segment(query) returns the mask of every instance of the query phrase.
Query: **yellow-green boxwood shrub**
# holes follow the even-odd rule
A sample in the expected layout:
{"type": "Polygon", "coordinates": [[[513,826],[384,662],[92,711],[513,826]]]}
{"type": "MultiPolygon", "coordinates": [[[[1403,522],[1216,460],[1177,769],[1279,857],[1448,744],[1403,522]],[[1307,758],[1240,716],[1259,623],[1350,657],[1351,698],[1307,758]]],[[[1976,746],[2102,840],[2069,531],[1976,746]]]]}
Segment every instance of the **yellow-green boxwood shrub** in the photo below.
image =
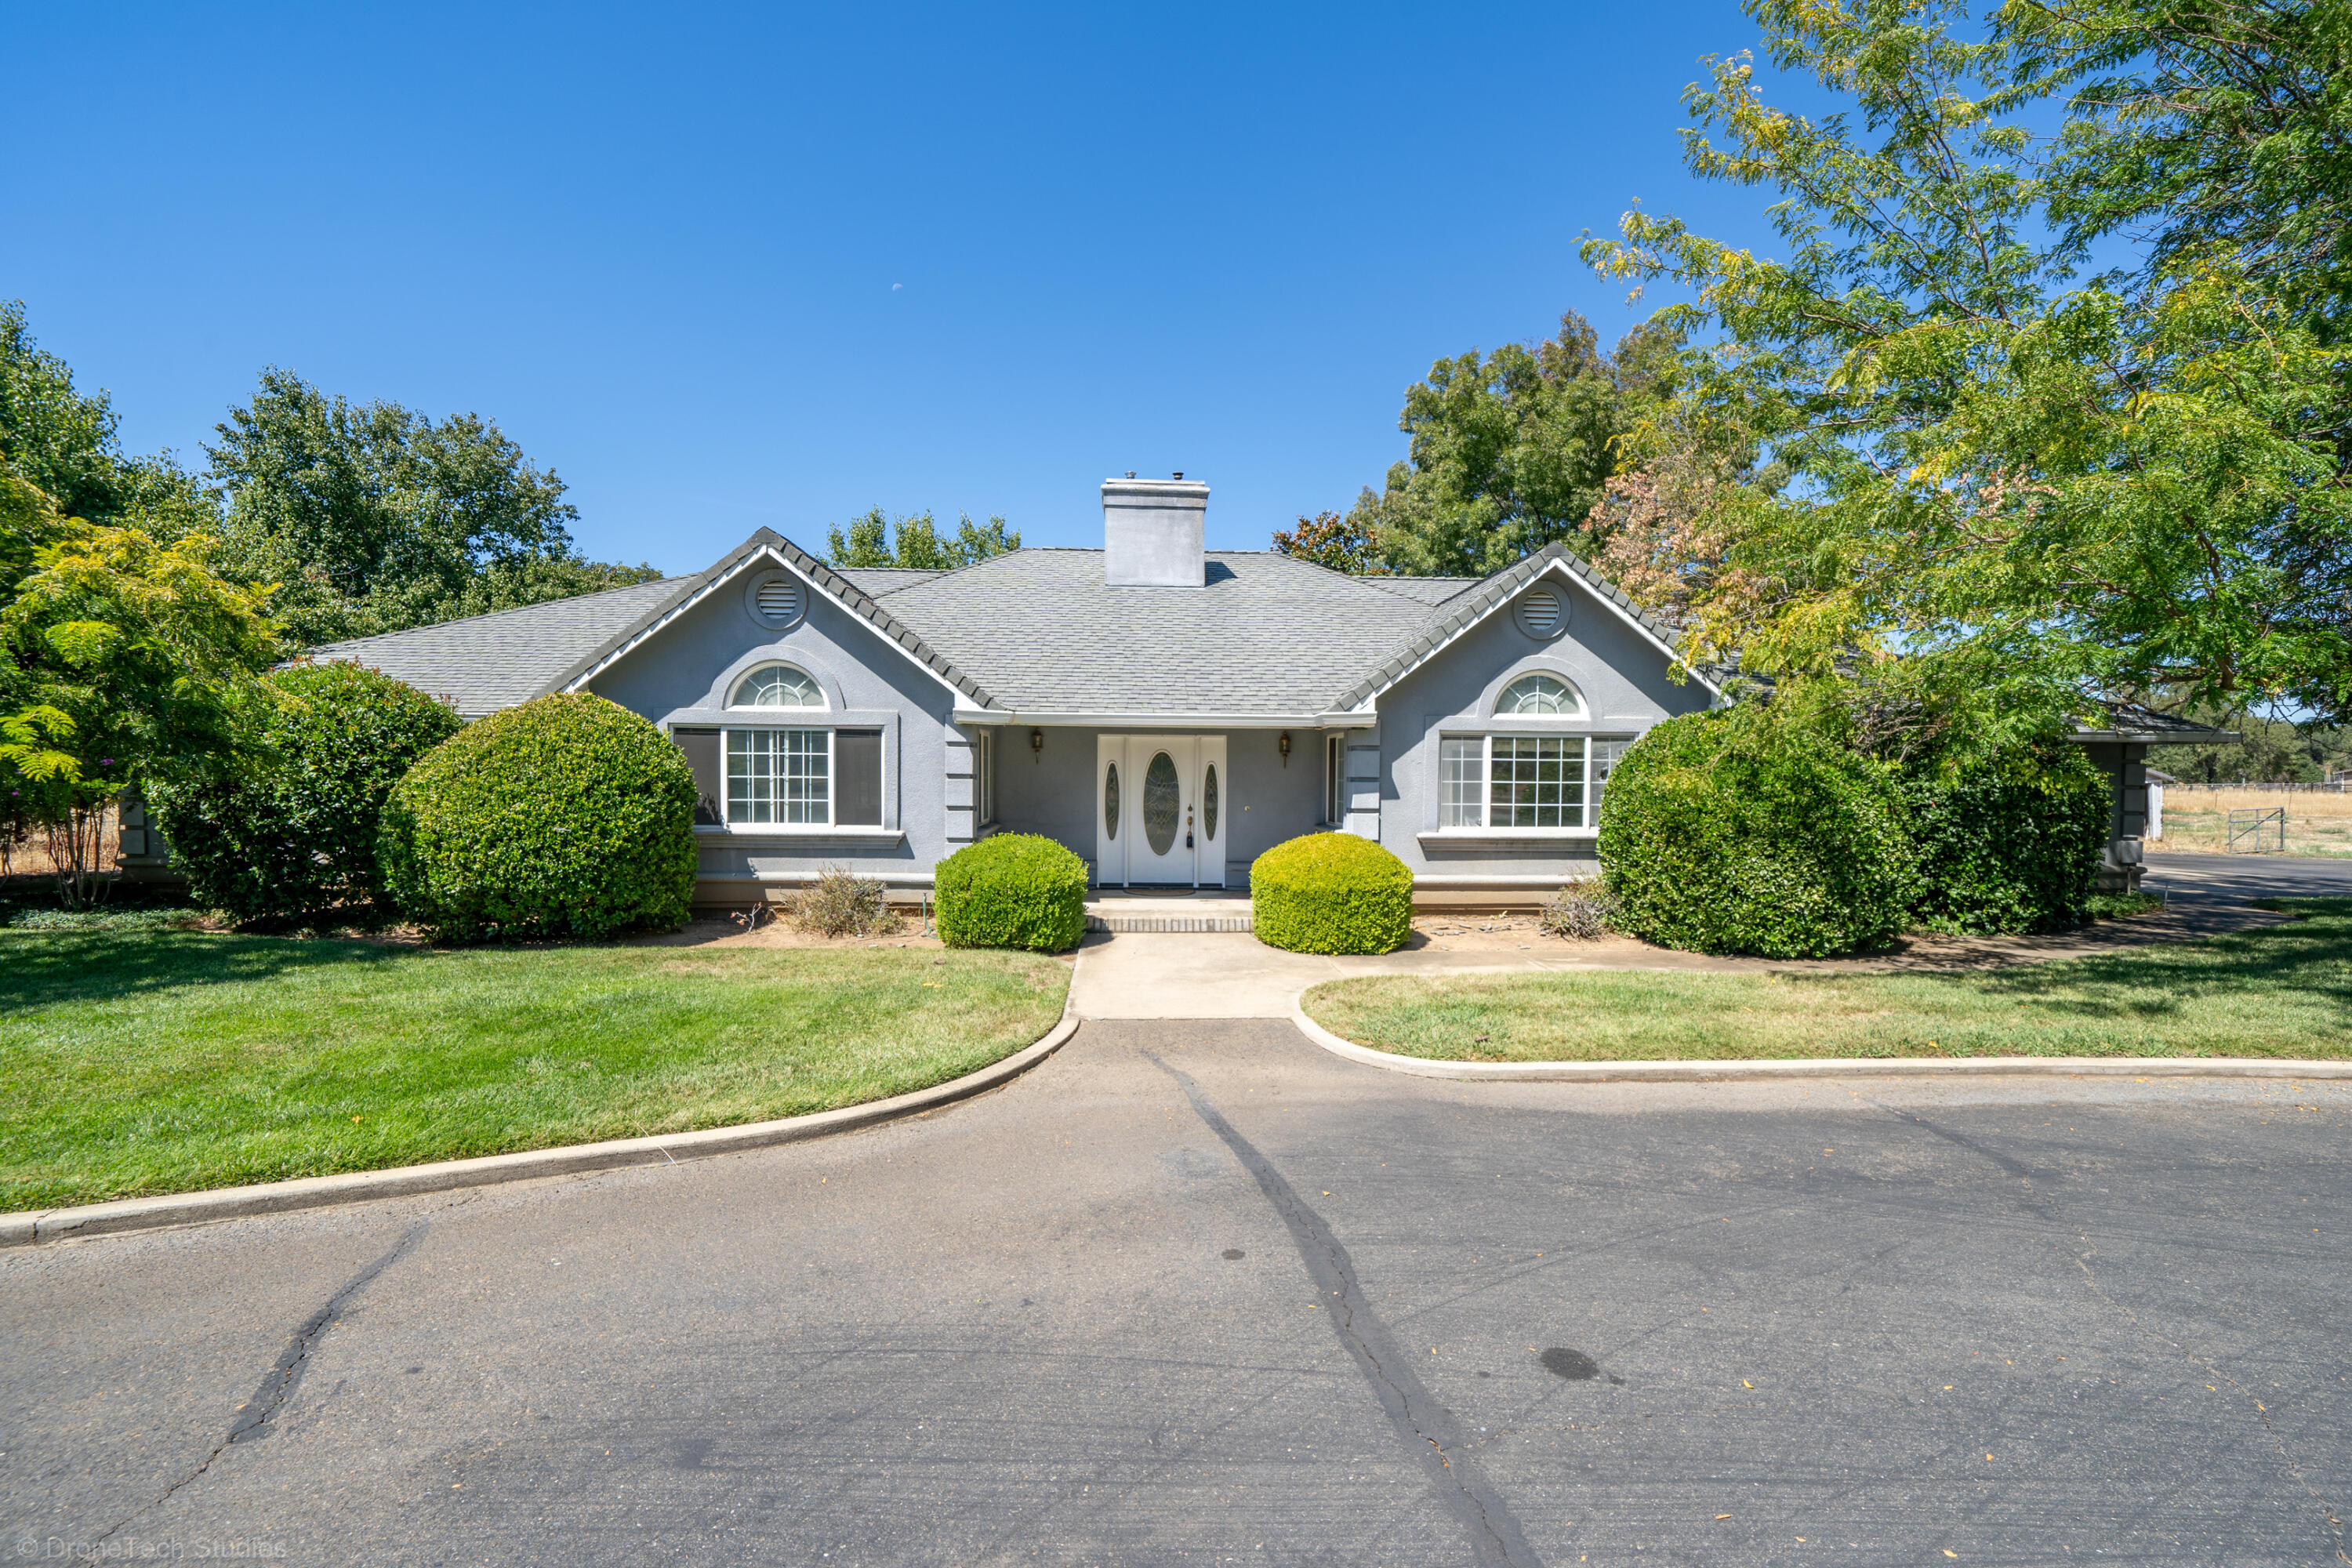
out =
{"type": "Polygon", "coordinates": [[[949,947],[1003,948],[1053,953],[1076,946],[1085,933],[1086,865],[1076,854],[1054,840],[1033,835],[1000,834],[968,846],[938,864],[935,874],[936,924],[942,942],[949,947]]]}
{"type": "Polygon", "coordinates": [[[688,916],[698,866],[692,827],[698,788],[685,755],[650,722],[600,697],[555,693],[478,721],[419,760],[392,793],[383,811],[379,853],[386,890],[399,910],[445,939],[605,934],[627,928],[674,928],[688,916]]]}
{"type": "Polygon", "coordinates": [[[1659,723],[1630,748],[1610,777],[1600,818],[1597,850],[1614,904],[1613,928],[1657,945],[1698,952],[1788,958],[1827,956],[1885,944],[1904,930],[1913,885],[1913,851],[1891,770],[1759,702],[1685,715],[1659,723]]]}
{"type": "Polygon", "coordinates": [[[1291,951],[1321,953],[1381,953],[1402,947],[1411,936],[1412,877],[1409,868],[1392,853],[1370,840],[1348,832],[1324,832],[1291,839],[1263,853],[1251,867],[1254,933],[1265,944],[1291,951]]]}

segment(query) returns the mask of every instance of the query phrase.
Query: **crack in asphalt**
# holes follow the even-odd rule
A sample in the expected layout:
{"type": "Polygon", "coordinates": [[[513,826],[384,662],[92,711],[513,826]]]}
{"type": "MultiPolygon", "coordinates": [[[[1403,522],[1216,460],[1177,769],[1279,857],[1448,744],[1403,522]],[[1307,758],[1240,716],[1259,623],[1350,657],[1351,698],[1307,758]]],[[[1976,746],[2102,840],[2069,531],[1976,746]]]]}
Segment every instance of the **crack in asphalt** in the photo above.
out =
{"type": "Polygon", "coordinates": [[[320,1309],[297,1328],[289,1344],[249,1400],[240,1407],[240,1417],[195,1467],[148,1501],[123,1517],[96,1537],[90,1545],[98,1547],[141,1516],[157,1507],[203,1476],[229,1446],[271,1435],[264,1426],[299,1386],[312,1351],[338,1317],[344,1304],[419,1241],[430,1226],[428,1220],[419,1219],[409,1227],[394,1247],[347,1281],[320,1309]]]}
{"type": "Polygon", "coordinates": [[[1507,1568],[1542,1568],[1514,1514],[1488,1481],[1448,1412],[1427,1390],[1370,1303],[1357,1277],[1350,1257],[1319,1213],[1306,1204],[1267,1158],[1230,1124],[1192,1079],[1148,1050],[1140,1054],[1179,1084],[1194,1110],[1249,1172],[1285,1224],[1338,1336],[1367,1381],[1396,1434],[1422,1466],[1440,1500],[1468,1529],[1478,1563],[1507,1568]]]}
{"type": "Polygon", "coordinates": [[[2292,1455],[2267,1406],[2248,1387],[2205,1355],[2163,1333],[2105,1288],[2090,1261],[2098,1252],[2086,1228],[2066,1215],[2055,1201],[2034,1187],[2035,1172],[2022,1163],[1964,1136],[1935,1125],[1916,1114],[1872,1101],[1877,1108],[1987,1159],[2027,1184],[2025,1206],[2075,1235],[2081,1249],[2063,1253],[2083,1275],[2092,1293],[2131,1323],[2134,1329],[2231,1388],[2252,1404],[2265,1435],[2270,1438],[2286,1471],[2318,1507],[2335,1538],[2336,1557],[2340,1563],[2352,1563],[2347,1552],[2345,1529],[2336,1507],[2311,1483],[2303,1466],[2292,1455]]]}

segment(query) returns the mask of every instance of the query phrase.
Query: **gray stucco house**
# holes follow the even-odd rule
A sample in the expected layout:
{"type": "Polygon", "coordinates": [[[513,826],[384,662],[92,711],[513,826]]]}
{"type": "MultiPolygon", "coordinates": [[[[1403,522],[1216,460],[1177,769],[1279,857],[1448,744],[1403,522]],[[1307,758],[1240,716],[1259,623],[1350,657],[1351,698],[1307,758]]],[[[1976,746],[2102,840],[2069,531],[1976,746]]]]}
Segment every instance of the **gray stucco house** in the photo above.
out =
{"type": "Polygon", "coordinates": [[[1381,841],[1409,864],[1429,901],[1531,900],[1593,865],[1598,802],[1616,757],[1659,720],[1718,701],[1717,687],[1681,662],[1669,632],[1558,546],[1487,578],[1349,577],[1280,554],[1203,550],[1207,485],[1178,479],[1104,482],[1105,549],[1025,549],[952,572],[835,569],[766,529],[698,574],[331,646],[316,657],[370,664],[478,717],[551,691],[598,693],[660,725],[688,754],[701,785],[699,903],[749,903],[841,863],[913,895],[945,855],[999,830],[1045,834],[1077,852],[1101,886],[1246,887],[1249,862],[1276,842],[1327,828],[1381,841]]]}

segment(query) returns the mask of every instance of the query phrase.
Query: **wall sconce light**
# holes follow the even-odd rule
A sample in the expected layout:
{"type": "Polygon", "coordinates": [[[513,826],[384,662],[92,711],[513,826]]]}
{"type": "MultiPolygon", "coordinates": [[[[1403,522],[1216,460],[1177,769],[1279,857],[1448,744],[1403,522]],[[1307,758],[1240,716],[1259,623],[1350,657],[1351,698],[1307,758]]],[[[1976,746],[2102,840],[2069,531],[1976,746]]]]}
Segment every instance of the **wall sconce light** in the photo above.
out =
{"type": "Polygon", "coordinates": [[[1044,741],[1042,728],[1033,728],[1030,734],[1029,742],[1033,753],[1033,763],[1041,762],[1044,741]]]}
{"type": "Polygon", "coordinates": [[[1282,764],[1286,769],[1292,744],[1290,732],[1286,730],[1280,732],[1277,742],[1277,747],[1281,759],[1282,764]]]}

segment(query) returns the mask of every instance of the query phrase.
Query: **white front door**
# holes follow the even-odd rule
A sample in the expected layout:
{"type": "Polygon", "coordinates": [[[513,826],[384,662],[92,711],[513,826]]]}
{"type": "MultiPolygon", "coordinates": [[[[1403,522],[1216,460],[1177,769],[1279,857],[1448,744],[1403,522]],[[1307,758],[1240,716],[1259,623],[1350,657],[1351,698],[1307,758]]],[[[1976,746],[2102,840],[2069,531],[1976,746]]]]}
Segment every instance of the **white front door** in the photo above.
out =
{"type": "Polygon", "coordinates": [[[1134,825],[1128,847],[1127,879],[1129,884],[1192,885],[1195,881],[1197,828],[1192,820],[1197,810],[1196,742],[1189,737],[1130,736],[1126,752],[1134,789],[1134,825]]]}
{"type": "Polygon", "coordinates": [[[1096,791],[1098,882],[1105,885],[1223,886],[1224,848],[1232,809],[1224,737],[1158,735],[1099,736],[1096,791]]]}

